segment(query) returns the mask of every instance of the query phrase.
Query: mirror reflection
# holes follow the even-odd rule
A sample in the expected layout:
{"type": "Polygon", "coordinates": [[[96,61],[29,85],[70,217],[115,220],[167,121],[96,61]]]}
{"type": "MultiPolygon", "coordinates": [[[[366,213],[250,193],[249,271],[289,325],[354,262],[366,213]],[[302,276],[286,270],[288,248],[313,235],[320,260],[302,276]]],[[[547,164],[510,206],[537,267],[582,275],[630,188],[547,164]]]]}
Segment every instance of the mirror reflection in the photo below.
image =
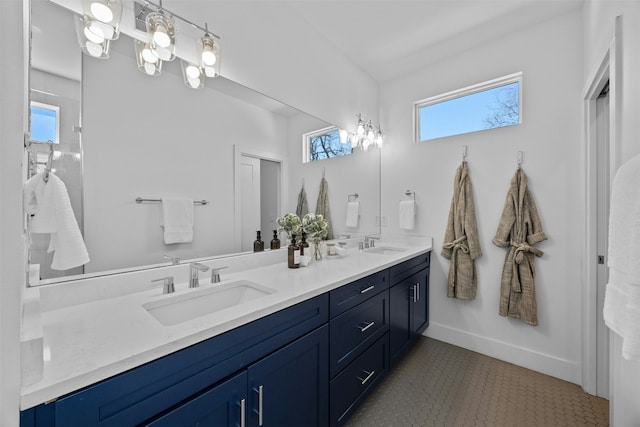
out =
{"type": "MultiPolygon", "coordinates": [[[[186,260],[228,255],[251,250],[258,229],[267,243],[271,239],[277,218],[287,212],[295,212],[298,193],[304,185],[310,211],[314,212],[322,175],[328,180],[332,222],[335,237],[379,232],[379,150],[360,152],[339,158],[305,163],[306,135],[333,127],[329,123],[283,104],[222,77],[208,79],[204,88],[196,90],[185,87],[178,61],[164,64],[161,75],[152,77],[139,72],[135,60],[133,39],[122,33],[111,45],[110,57],[104,60],[82,55],[76,41],[73,12],[46,0],[32,1],[32,48],[30,78],[30,101],[35,105],[58,106],[59,134],[53,144],[52,172],[64,182],[91,260],[83,266],[61,271],[51,269],[51,253],[47,253],[49,235],[31,233],[30,264],[39,268],[40,283],[168,264],[165,255],[186,260]],[[193,200],[193,234],[186,242],[166,244],[162,198],[184,198],[193,200]],[[348,195],[359,193],[360,207],[356,223],[346,223],[348,195]]],[[[32,114],[32,144],[30,150],[30,176],[44,169],[51,143],[35,139],[36,116],[32,114]]]]}

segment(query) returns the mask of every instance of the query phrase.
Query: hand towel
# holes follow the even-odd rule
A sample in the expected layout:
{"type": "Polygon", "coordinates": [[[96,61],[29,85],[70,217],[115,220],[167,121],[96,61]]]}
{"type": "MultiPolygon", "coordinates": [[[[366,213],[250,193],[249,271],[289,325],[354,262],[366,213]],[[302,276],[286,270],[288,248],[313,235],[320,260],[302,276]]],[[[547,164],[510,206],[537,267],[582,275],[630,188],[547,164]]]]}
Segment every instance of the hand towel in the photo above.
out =
{"type": "Polygon", "coordinates": [[[401,229],[410,230],[414,228],[415,220],[415,200],[406,200],[400,202],[399,207],[399,225],[401,229]]]}
{"type": "Polygon", "coordinates": [[[346,222],[346,227],[358,227],[359,211],[359,201],[352,201],[347,203],[346,222]]]}
{"type": "Polygon", "coordinates": [[[333,240],[333,236],[332,223],[330,217],[329,199],[328,192],[328,183],[324,176],[321,180],[319,192],[317,201],[316,210],[316,215],[321,214],[327,222],[327,234],[325,238],[327,240],[333,240]]]}
{"type": "Polygon", "coordinates": [[[31,217],[29,224],[29,231],[35,233],[50,233],[48,252],[54,252],[51,268],[57,270],[65,270],[86,264],[90,261],[84,241],[73,212],[67,190],[62,180],[50,172],[48,182],[44,182],[43,173],[37,173],[25,183],[23,191],[23,198],[25,210],[31,217]]]}
{"type": "Polygon", "coordinates": [[[640,154],[620,167],[613,181],[610,205],[608,263],[609,269],[609,282],[606,286],[603,314],[606,325],[615,332],[623,338],[622,355],[624,359],[640,361],[640,285],[640,267],[637,262],[640,257],[640,193],[637,189],[637,184],[640,180],[640,154]]]}
{"type": "Polygon", "coordinates": [[[164,244],[187,243],[193,241],[193,209],[194,203],[192,199],[182,198],[162,197],[164,237],[164,244]]]}
{"type": "Polygon", "coordinates": [[[301,219],[308,213],[309,213],[307,201],[307,197],[305,189],[303,185],[299,193],[298,198],[297,204],[296,211],[297,216],[301,219]]]}

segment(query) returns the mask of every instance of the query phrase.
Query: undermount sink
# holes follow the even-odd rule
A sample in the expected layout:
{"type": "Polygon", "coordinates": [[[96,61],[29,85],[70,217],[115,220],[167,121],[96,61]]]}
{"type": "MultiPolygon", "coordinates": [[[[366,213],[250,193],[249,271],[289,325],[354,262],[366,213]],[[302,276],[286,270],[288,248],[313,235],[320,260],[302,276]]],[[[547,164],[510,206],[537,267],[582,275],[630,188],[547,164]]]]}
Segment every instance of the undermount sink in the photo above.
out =
{"type": "Polygon", "coordinates": [[[365,252],[372,253],[387,255],[390,255],[395,254],[399,252],[403,252],[407,250],[406,248],[395,247],[389,246],[380,246],[376,247],[370,248],[364,250],[365,252]]]}
{"type": "Polygon", "coordinates": [[[232,307],[275,293],[275,290],[250,281],[242,280],[189,291],[183,294],[143,304],[144,308],[163,325],[168,326],[177,324],[232,307]]]}

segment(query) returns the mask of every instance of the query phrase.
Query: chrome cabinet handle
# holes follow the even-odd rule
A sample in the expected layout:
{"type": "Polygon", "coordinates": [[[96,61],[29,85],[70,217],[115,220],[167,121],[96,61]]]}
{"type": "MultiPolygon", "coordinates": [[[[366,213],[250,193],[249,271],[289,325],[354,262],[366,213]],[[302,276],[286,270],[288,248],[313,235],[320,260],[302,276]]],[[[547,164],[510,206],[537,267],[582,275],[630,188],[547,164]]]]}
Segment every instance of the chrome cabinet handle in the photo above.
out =
{"type": "Polygon", "coordinates": [[[371,321],[373,322],[369,322],[366,326],[362,326],[358,325],[357,327],[359,328],[361,332],[365,332],[368,329],[375,325],[375,322],[371,321]]]}
{"type": "Polygon", "coordinates": [[[411,287],[412,295],[411,297],[414,303],[417,302],[417,295],[416,286],[414,285],[412,286],[411,287]]]}
{"type": "Polygon", "coordinates": [[[244,427],[246,426],[245,413],[246,399],[242,399],[240,402],[240,427],[244,427]]]}
{"type": "Polygon", "coordinates": [[[361,385],[364,385],[375,373],[375,371],[368,372],[363,370],[363,373],[367,375],[366,378],[357,377],[357,379],[361,381],[361,385]]]}
{"type": "Polygon", "coordinates": [[[375,287],[375,285],[372,285],[368,287],[360,290],[360,294],[363,294],[374,289],[375,287]]]}
{"type": "Polygon", "coordinates": [[[418,281],[415,286],[416,286],[417,296],[417,301],[421,300],[420,299],[420,284],[418,281]]]}
{"type": "Polygon", "coordinates": [[[258,415],[258,425],[262,427],[263,421],[263,387],[261,384],[258,389],[254,388],[253,390],[258,394],[258,410],[254,409],[253,411],[258,415]]]}

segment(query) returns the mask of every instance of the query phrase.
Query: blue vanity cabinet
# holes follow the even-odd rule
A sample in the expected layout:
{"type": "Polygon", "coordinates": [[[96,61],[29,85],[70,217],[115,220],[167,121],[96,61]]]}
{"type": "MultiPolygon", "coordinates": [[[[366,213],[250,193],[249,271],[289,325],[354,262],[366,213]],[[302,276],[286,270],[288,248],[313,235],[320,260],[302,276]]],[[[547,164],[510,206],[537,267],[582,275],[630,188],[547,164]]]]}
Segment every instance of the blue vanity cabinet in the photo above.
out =
{"type": "Polygon", "coordinates": [[[225,427],[248,426],[298,426],[321,427],[327,425],[328,396],[327,366],[328,356],[328,329],[325,325],[266,357],[228,380],[211,388],[144,425],[150,427],[184,427],[207,426],[225,427]]]}
{"type": "Polygon", "coordinates": [[[390,363],[392,368],[411,347],[419,335],[427,328],[429,319],[429,270],[430,252],[424,256],[420,256],[399,265],[392,267],[390,273],[392,285],[389,292],[390,306],[390,330],[389,334],[390,340],[390,363]]]}
{"type": "Polygon", "coordinates": [[[383,270],[330,292],[330,350],[329,354],[330,386],[330,426],[342,426],[388,371],[388,346],[389,312],[388,270],[383,270]]]}

